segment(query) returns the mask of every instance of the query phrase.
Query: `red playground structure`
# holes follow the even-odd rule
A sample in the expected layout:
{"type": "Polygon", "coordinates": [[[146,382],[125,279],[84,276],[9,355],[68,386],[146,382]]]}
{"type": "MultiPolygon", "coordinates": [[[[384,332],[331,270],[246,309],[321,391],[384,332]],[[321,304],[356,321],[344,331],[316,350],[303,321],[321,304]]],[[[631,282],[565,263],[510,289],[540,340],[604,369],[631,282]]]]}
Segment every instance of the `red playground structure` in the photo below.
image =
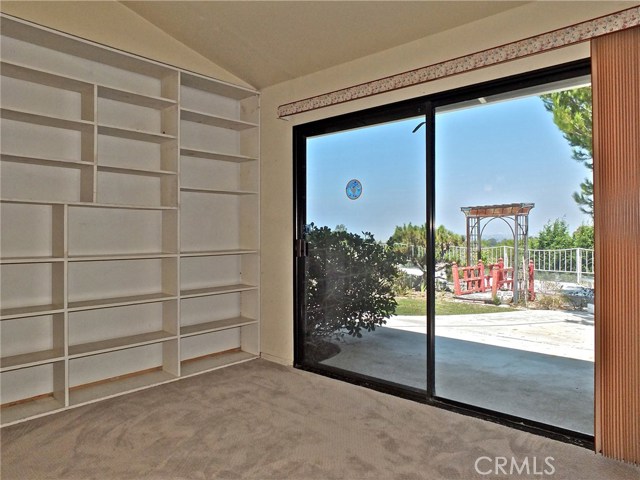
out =
{"type": "MultiPolygon", "coordinates": [[[[481,259],[476,265],[464,267],[459,267],[456,262],[452,264],[452,272],[454,284],[454,291],[455,295],[461,295],[473,293],[480,293],[491,292],[492,299],[496,297],[499,290],[503,290],[514,291],[514,286],[513,267],[505,267],[503,259],[499,258],[497,263],[485,265],[481,259]],[[486,274],[487,269],[490,273],[486,274]]],[[[528,300],[535,300],[534,279],[534,265],[533,260],[529,260],[527,288],[528,294],[528,300]]]]}

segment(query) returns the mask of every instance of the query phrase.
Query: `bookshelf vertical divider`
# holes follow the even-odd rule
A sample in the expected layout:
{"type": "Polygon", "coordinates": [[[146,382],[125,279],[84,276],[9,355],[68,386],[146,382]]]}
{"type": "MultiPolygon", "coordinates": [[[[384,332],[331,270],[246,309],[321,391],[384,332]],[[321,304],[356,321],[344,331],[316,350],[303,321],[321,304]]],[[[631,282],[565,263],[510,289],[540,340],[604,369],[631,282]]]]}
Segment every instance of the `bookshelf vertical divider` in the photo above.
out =
{"type": "Polygon", "coordinates": [[[0,419],[3,426],[259,357],[259,92],[106,47],[1,14],[1,129],[0,166],[2,170],[0,268],[2,282],[0,320],[0,419]]]}

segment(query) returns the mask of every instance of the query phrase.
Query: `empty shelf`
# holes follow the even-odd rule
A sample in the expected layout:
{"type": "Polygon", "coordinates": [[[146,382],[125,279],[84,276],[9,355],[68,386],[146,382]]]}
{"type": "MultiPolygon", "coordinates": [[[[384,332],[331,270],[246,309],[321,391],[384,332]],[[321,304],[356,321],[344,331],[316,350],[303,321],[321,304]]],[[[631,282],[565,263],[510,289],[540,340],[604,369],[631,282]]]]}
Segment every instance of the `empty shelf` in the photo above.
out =
{"type": "Polygon", "coordinates": [[[26,66],[3,61],[0,64],[0,73],[4,76],[27,81],[43,85],[81,93],[88,93],[93,91],[93,85],[87,82],[26,66]]]}
{"type": "Polygon", "coordinates": [[[59,360],[64,360],[64,350],[61,348],[48,350],[28,353],[5,357],[0,359],[0,371],[4,371],[33,366],[48,363],[59,360]]]}
{"type": "Polygon", "coordinates": [[[156,176],[177,175],[177,173],[173,171],[161,170],[155,170],[138,168],[128,167],[119,167],[103,165],[98,165],[97,169],[100,171],[115,173],[129,174],[131,175],[156,176]]]}
{"type": "Polygon", "coordinates": [[[157,293],[151,294],[129,296],[112,298],[90,300],[69,302],[68,307],[70,311],[74,311],[85,310],[103,307],[120,306],[157,302],[176,298],[175,296],[163,293],[157,293]]]}
{"type": "Polygon", "coordinates": [[[206,125],[239,131],[257,127],[257,124],[229,118],[217,116],[202,112],[185,109],[181,109],[181,120],[204,124],[206,125]]]}
{"type": "Polygon", "coordinates": [[[44,205],[67,205],[75,207],[105,208],[118,209],[149,210],[177,210],[177,207],[171,206],[157,206],[114,204],[87,202],[76,202],[54,201],[23,199],[7,198],[0,198],[0,202],[5,203],[44,205]]]}
{"type": "Polygon", "coordinates": [[[8,319],[32,316],[49,315],[47,314],[58,313],[62,311],[64,307],[60,304],[49,304],[47,305],[41,305],[21,307],[7,308],[0,310],[0,318],[5,320],[8,319]]]}
{"type": "Polygon", "coordinates": [[[181,148],[180,153],[181,155],[194,157],[206,159],[216,160],[239,163],[244,162],[253,161],[258,160],[254,157],[211,151],[204,150],[185,148],[181,148]]]}
{"type": "Polygon", "coordinates": [[[60,409],[64,408],[64,403],[58,400],[52,395],[42,396],[32,399],[27,399],[18,403],[7,405],[3,405],[0,414],[1,422],[3,426],[14,422],[60,409]]]}
{"type": "Polygon", "coordinates": [[[257,323],[257,320],[244,317],[236,317],[232,318],[224,319],[197,324],[184,326],[180,329],[182,336],[190,336],[238,327],[257,323]]]}
{"type": "Polygon", "coordinates": [[[81,386],[72,387],[69,393],[70,405],[76,405],[114,396],[170,381],[178,377],[161,370],[159,366],[157,370],[135,373],[125,376],[81,386]]]}
{"type": "Polygon", "coordinates": [[[75,357],[90,354],[103,353],[116,350],[144,345],[161,341],[169,340],[177,336],[167,331],[155,331],[141,334],[115,338],[99,341],[69,346],[69,357],[75,357]]]}
{"type": "Polygon", "coordinates": [[[93,167],[93,162],[77,161],[61,159],[36,157],[7,154],[1,154],[0,159],[3,161],[28,164],[34,165],[53,166],[79,168],[93,167]]]}
{"type": "Polygon", "coordinates": [[[246,88],[219,81],[213,81],[209,78],[201,76],[197,74],[182,72],[181,73],[180,81],[182,86],[188,87],[239,100],[252,97],[257,95],[257,92],[246,88]]]}
{"type": "Polygon", "coordinates": [[[7,257],[0,259],[0,264],[11,264],[34,263],[46,263],[61,262],[65,260],[61,257],[43,256],[41,257],[37,256],[32,257],[7,257]]]}
{"type": "Polygon", "coordinates": [[[173,253],[155,253],[120,254],[107,254],[85,255],[77,255],[69,256],[68,260],[71,262],[102,261],[121,260],[155,259],[158,258],[170,258],[177,257],[177,254],[173,253]]]}
{"type": "Polygon", "coordinates": [[[176,139],[175,136],[158,133],[135,130],[130,129],[104,125],[98,125],[98,134],[116,137],[133,140],[156,143],[162,143],[176,139]]]}
{"type": "Polygon", "coordinates": [[[254,195],[258,193],[255,191],[233,190],[206,188],[182,187],[179,189],[184,192],[201,193],[215,194],[236,195],[254,195]]]}
{"type": "Polygon", "coordinates": [[[197,251],[191,251],[181,252],[179,256],[186,257],[214,256],[236,255],[253,254],[257,253],[257,250],[245,249],[230,249],[228,250],[219,250],[197,251]]]}
{"type": "Polygon", "coordinates": [[[196,374],[202,372],[252,360],[258,358],[257,356],[243,351],[231,351],[193,359],[189,359],[181,361],[181,376],[183,377],[196,374]]]}
{"type": "Polygon", "coordinates": [[[92,122],[81,120],[72,120],[29,112],[3,108],[0,110],[1,118],[39,125],[64,129],[89,132],[93,131],[94,123],[92,122]]]}
{"type": "Polygon", "coordinates": [[[220,294],[237,292],[251,290],[255,290],[258,288],[255,286],[243,284],[234,284],[232,285],[228,285],[213,287],[193,289],[187,289],[181,291],[181,298],[190,298],[202,296],[215,295],[220,294]]]}
{"type": "Polygon", "coordinates": [[[103,86],[98,86],[98,97],[149,108],[158,109],[158,110],[173,106],[178,103],[174,100],[161,97],[150,96],[124,90],[103,86]]]}

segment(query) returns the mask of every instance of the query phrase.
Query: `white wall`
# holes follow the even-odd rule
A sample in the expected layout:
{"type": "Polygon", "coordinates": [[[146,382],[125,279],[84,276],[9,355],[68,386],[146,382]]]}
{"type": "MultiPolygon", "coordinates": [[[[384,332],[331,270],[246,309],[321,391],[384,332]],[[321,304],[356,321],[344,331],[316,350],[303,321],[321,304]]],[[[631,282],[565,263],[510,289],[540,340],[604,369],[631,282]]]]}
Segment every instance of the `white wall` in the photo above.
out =
{"type": "Polygon", "coordinates": [[[292,129],[294,125],[353,111],[489,80],[588,57],[590,44],[585,43],[405,89],[293,116],[289,121],[277,119],[276,109],[279,105],[443,61],[567,26],[633,6],[630,2],[585,2],[575,3],[535,2],[501,14],[326,70],[267,88],[263,91],[261,114],[261,148],[262,170],[261,186],[262,300],[262,351],[265,358],[287,364],[293,362],[293,226],[292,129]]]}

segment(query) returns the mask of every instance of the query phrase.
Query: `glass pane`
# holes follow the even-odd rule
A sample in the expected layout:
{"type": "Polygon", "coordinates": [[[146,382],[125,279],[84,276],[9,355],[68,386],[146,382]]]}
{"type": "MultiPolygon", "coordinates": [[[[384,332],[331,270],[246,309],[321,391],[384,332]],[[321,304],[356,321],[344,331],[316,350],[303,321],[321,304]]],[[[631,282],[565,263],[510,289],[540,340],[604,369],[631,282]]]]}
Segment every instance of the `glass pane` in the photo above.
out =
{"type": "Polygon", "coordinates": [[[591,90],[586,77],[569,84],[548,85],[532,90],[476,100],[439,109],[436,118],[436,263],[438,292],[436,296],[436,396],[587,434],[593,434],[594,360],[594,298],[591,131],[591,90]]]}
{"type": "Polygon", "coordinates": [[[418,117],[320,136],[307,139],[306,207],[308,256],[305,260],[305,363],[324,365],[423,390],[426,386],[426,326],[424,285],[425,253],[425,129],[415,130],[425,118],[418,117]]]}

